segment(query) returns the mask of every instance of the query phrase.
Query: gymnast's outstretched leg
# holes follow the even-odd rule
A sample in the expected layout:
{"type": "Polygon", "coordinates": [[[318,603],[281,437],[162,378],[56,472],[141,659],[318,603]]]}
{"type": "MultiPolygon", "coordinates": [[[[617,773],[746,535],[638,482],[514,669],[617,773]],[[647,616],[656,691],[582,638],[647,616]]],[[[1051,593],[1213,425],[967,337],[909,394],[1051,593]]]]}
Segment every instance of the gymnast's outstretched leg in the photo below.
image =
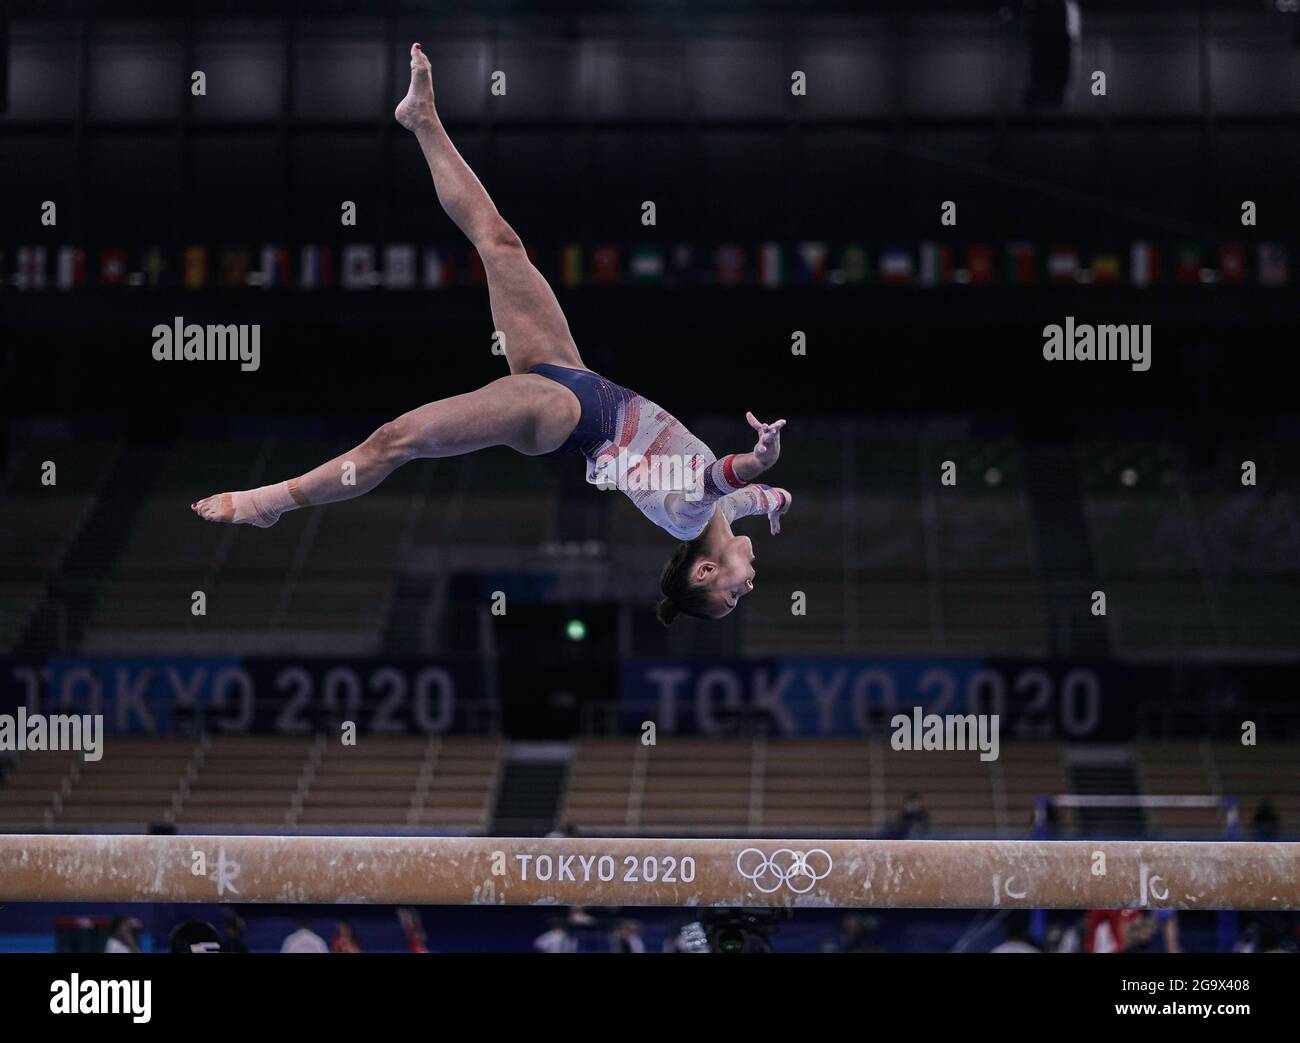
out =
{"type": "Polygon", "coordinates": [[[502,217],[481,183],[453,145],[438,116],[434,102],[429,61],[417,43],[411,47],[411,78],[408,93],[395,110],[395,119],[415,135],[429,167],[439,201],[450,218],[470,240],[484,263],[495,330],[505,335],[505,350],[511,373],[523,373],[535,364],[542,363],[585,369],[560,306],[546,280],[530,262],[518,235],[502,217]]]}
{"type": "Polygon", "coordinates": [[[548,453],[560,447],[578,421],[580,407],[575,397],[560,385],[534,373],[505,376],[475,391],[424,405],[381,426],[356,448],[298,477],[256,489],[215,494],[190,505],[204,520],[266,527],[275,523],[284,511],[354,498],[370,491],[400,465],[418,458],[439,458],[461,455],[492,446],[505,445],[528,456],[548,453]]]}

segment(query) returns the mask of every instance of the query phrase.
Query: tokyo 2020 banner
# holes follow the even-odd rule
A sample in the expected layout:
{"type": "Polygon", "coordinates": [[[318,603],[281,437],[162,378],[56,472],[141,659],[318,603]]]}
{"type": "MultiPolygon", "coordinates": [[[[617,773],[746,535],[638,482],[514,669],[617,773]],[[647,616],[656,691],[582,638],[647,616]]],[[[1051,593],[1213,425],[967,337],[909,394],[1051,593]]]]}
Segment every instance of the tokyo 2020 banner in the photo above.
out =
{"type": "Polygon", "coordinates": [[[467,730],[467,715],[476,711],[483,696],[482,665],[471,661],[300,659],[245,657],[69,657],[38,661],[7,660],[0,668],[0,713],[12,713],[21,705],[30,712],[102,714],[107,732],[157,734],[202,730],[218,734],[259,733],[297,736],[337,730],[345,720],[355,723],[358,734],[437,734],[467,730]]]}
{"type": "Polygon", "coordinates": [[[1169,665],[1003,659],[790,659],[690,661],[629,660],[622,666],[621,717],[630,730],[653,720],[659,733],[726,735],[760,726],[776,736],[846,736],[886,734],[894,714],[911,714],[917,706],[926,714],[998,714],[1003,738],[1132,741],[1143,715],[1152,728],[1168,734],[1179,713],[1241,715],[1253,708],[1276,706],[1300,682],[1300,666],[1292,664],[1195,664],[1178,668],[1169,665]]]}

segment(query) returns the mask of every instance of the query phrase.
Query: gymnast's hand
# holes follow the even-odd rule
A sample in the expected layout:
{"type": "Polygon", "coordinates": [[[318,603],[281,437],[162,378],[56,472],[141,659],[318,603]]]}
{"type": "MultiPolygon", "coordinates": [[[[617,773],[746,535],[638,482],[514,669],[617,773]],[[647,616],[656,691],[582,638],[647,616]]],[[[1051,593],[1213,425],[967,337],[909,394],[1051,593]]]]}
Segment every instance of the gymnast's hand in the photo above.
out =
{"type": "Polygon", "coordinates": [[[759,435],[758,440],[752,452],[754,458],[765,471],[776,463],[780,454],[780,431],[787,422],[783,418],[772,424],[761,423],[752,412],[747,412],[746,417],[748,423],[759,435]]]}
{"type": "Polygon", "coordinates": [[[784,489],[773,489],[772,491],[780,494],[783,498],[779,507],[774,507],[767,515],[769,522],[771,534],[775,535],[781,533],[781,517],[792,506],[793,498],[789,491],[784,489]]]}

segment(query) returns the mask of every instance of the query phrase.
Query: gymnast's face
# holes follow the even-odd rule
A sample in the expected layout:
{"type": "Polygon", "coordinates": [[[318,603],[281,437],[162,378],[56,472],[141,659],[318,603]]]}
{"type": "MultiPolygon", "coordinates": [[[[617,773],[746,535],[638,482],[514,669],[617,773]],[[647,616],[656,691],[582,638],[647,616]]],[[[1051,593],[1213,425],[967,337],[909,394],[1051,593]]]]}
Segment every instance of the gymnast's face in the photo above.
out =
{"type": "Polygon", "coordinates": [[[748,536],[732,536],[723,543],[719,552],[712,557],[700,560],[696,566],[696,581],[709,592],[709,610],[711,618],[720,619],[733,611],[741,599],[753,590],[756,573],[752,563],[755,559],[752,543],[748,536]]]}

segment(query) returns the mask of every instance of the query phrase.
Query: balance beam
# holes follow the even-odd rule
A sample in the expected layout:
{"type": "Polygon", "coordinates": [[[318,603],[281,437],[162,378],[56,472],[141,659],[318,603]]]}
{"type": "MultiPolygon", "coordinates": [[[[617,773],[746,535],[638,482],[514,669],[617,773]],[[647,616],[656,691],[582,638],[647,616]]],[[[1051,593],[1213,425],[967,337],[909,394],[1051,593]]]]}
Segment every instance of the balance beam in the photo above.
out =
{"type": "Polygon", "coordinates": [[[935,908],[1134,908],[1300,910],[1300,843],[1111,841],[917,840],[531,839],[443,837],[58,835],[0,835],[0,901],[449,904],[935,908]]]}

